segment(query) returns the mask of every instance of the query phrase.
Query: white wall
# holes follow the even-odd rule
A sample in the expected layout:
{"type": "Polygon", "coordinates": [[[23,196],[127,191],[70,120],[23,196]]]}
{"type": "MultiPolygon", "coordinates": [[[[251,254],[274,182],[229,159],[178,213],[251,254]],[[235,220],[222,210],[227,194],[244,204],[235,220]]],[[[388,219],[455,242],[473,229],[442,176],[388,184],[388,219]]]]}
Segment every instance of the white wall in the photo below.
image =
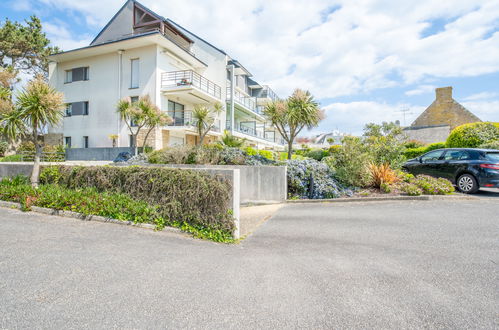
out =
{"type": "MultiPolygon", "coordinates": [[[[118,79],[119,57],[117,52],[66,62],[51,65],[51,71],[49,77],[50,83],[65,95],[65,102],[69,103],[83,101],[89,101],[89,115],[67,117],[63,118],[63,127],[49,129],[50,133],[63,133],[63,136],[72,136],[72,147],[83,147],[83,136],[89,136],[89,147],[111,147],[113,142],[107,137],[111,134],[120,134],[118,146],[129,146],[129,132],[125,123],[121,122],[116,112],[116,105],[119,99],[118,79]],[[64,83],[65,70],[84,66],[89,66],[89,80],[69,83],[64,83]]],[[[148,94],[155,100],[156,82],[155,68],[156,60],[156,45],[126,50],[122,56],[122,81],[121,97],[130,96],[138,96],[148,94]],[[138,89],[130,89],[131,71],[130,59],[140,58],[140,80],[138,89]]]]}

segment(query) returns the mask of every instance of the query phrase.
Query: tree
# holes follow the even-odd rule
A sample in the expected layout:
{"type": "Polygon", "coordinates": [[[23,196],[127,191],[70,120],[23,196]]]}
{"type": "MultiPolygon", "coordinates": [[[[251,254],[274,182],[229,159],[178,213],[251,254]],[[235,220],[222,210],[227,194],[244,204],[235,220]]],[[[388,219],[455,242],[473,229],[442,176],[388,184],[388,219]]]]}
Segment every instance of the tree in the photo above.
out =
{"type": "Polygon", "coordinates": [[[59,48],[49,46],[50,41],[42,30],[42,26],[39,18],[31,15],[30,20],[25,20],[25,25],[18,22],[14,22],[7,19],[0,28],[0,65],[5,68],[10,67],[17,70],[32,74],[48,74],[48,56],[55,53],[60,52],[59,48]]]}
{"type": "Polygon", "coordinates": [[[126,97],[119,101],[117,105],[117,112],[122,120],[125,122],[132,136],[133,148],[134,146],[136,155],[138,152],[137,138],[142,128],[149,127],[144,140],[143,147],[145,146],[148,136],[153,129],[159,126],[164,125],[171,121],[170,117],[162,112],[151,100],[149,96],[145,95],[146,96],[141,96],[137,102],[132,102],[130,97],[126,97]]]}
{"type": "Polygon", "coordinates": [[[153,104],[148,96],[140,98],[137,104],[137,106],[142,112],[146,114],[145,119],[145,125],[148,129],[143,142],[143,150],[145,150],[147,139],[150,134],[152,130],[158,127],[166,125],[172,122],[172,118],[165,113],[160,110],[155,104],[153,104]]]}
{"type": "Polygon", "coordinates": [[[38,187],[40,167],[40,160],[42,153],[43,144],[42,139],[48,125],[53,126],[57,125],[62,120],[64,107],[63,98],[63,94],[58,92],[47,84],[40,75],[26,85],[17,96],[14,109],[2,119],[4,122],[4,133],[12,140],[16,140],[21,137],[31,140],[35,146],[35,152],[33,168],[30,180],[33,187],[38,187]]]}
{"type": "Polygon", "coordinates": [[[222,106],[220,103],[216,103],[212,108],[210,108],[204,105],[196,105],[193,112],[193,122],[196,129],[199,137],[198,146],[202,145],[205,137],[209,131],[215,127],[215,118],[222,110],[222,106]]]}
{"type": "Polygon", "coordinates": [[[402,128],[395,123],[391,122],[383,122],[381,125],[370,123],[364,127],[363,142],[369,152],[373,157],[373,162],[377,165],[390,164],[392,168],[397,168],[401,166],[404,160],[403,152],[405,148],[404,146],[405,140],[402,128]]]}
{"type": "Polygon", "coordinates": [[[304,127],[311,128],[316,127],[323,118],[323,112],[319,108],[318,103],[314,100],[312,95],[307,91],[296,89],[292,95],[286,100],[280,100],[272,102],[265,107],[264,114],[277,129],[288,145],[288,159],[291,159],[292,153],[292,147],[294,140],[304,127]]]}
{"type": "Polygon", "coordinates": [[[224,133],[221,138],[220,144],[227,147],[233,147],[238,148],[242,147],[246,140],[247,139],[241,139],[232,135],[229,130],[225,130],[224,133]]]}

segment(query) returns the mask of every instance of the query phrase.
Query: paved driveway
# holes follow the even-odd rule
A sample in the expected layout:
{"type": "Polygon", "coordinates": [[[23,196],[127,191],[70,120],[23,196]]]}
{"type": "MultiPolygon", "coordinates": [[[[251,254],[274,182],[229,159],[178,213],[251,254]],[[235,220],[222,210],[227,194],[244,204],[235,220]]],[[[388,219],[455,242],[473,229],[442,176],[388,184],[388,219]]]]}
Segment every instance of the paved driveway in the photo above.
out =
{"type": "Polygon", "coordinates": [[[499,202],[484,198],[476,201],[363,203],[288,205],[240,245],[221,245],[168,234],[121,226],[24,213],[0,208],[0,328],[209,328],[213,329],[308,328],[314,329],[329,328],[498,328],[499,202]]]}

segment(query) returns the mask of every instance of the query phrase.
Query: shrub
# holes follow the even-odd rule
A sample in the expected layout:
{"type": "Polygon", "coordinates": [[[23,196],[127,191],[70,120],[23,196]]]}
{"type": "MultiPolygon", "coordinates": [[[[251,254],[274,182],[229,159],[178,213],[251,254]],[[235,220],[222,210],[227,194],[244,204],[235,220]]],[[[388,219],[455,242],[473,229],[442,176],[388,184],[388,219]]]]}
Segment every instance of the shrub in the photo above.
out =
{"type": "Polygon", "coordinates": [[[230,234],[234,228],[232,216],[229,209],[230,191],[228,183],[221,179],[214,178],[204,173],[195,171],[166,168],[151,168],[134,166],[128,167],[110,167],[106,166],[94,167],[77,167],[59,166],[55,167],[59,173],[55,173],[54,167],[44,167],[41,176],[42,184],[58,184],[66,188],[75,190],[87,188],[94,188],[99,192],[125,194],[137,200],[143,201],[157,207],[158,214],[168,223],[177,222],[224,232],[230,234]]]}
{"type": "Polygon", "coordinates": [[[485,149],[492,149],[499,150],[499,139],[496,139],[480,145],[479,147],[485,149]]]}
{"type": "Polygon", "coordinates": [[[245,148],[244,147],[244,151],[245,151],[247,155],[252,156],[259,154],[257,153],[259,152],[255,149],[249,146],[245,148]]]}
{"type": "Polygon", "coordinates": [[[422,142],[417,140],[409,140],[404,143],[404,147],[408,149],[412,149],[422,147],[426,146],[424,145],[426,144],[422,142]]]}
{"type": "Polygon", "coordinates": [[[321,161],[325,156],[326,158],[328,154],[325,150],[319,149],[313,149],[304,153],[303,156],[306,157],[314,159],[318,161],[321,161]]]}
{"type": "Polygon", "coordinates": [[[334,155],[323,159],[323,162],[331,168],[335,174],[335,177],[344,185],[355,187],[365,187],[370,185],[370,175],[368,165],[371,163],[372,157],[366,149],[361,138],[348,136],[343,139],[343,146],[336,151],[334,155]]]}
{"type": "Polygon", "coordinates": [[[378,165],[384,164],[388,164],[395,169],[400,167],[405,160],[403,153],[404,149],[405,149],[403,141],[403,132],[400,126],[394,123],[383,122],[380,126],[372,123],[365,126],[362,142],[366,150],[371,156],[373,162],[378,165]]]}
{"type": "Polygon", "coordinates": [[[406,158],[409,159],[415,158],[420,156],[428,152],[433,150],[445,148],[446,147],[445,143],[441,142],[436,143],[428,144],[427,146],[415,148],[407,149],[403,153],[406,158]]]}
{"type": "Polygon", "coordinates": [[[347,194],[351,194],[351,191],[341,186],[334,178],[334,174],[326,164],[311,159],[306,159],[302,160],[286,160],[288,180],[288,194],[290,198],[310,198],[314,199],[335,198],[347,194]]]}
{"type": "Polygon", "coordinates": [[[380,188],[381,192],[386,193],[391,193],[392,191],[392,186],[390,184],[386,183],[384,183],[384,182],[380,184],[380,188]]]}
{"type": "Polygon", "coordinates": [[[422,189],[417,186],[417,185],[405,182],[399,186],[399,189],[407,194],[407,195],[412,196],[417,196],[422,195],[423,191],[422,189]]]}
{"type": "Polygon", "coordinates": [[[424,175],[418,175],[410,182],[421,188],[424,194],[434,195],[438,195],[447,194],[454,192],[454,187],[450,181],[443,178],[435,178],[430,176],[424,175]]]}
{"type": "Polygon", "coordinates": [[[499,139],[499,123],[483,122],[479,122],[475,123],[465,124],[455,128],[450,134],[446,142],[446,146],[450,148],[476,148],[483,144],[499,139]]]}
{"type": "Polygon", "coordinates": [[[377,165],[375,164],[369,164],[369,168],[371,180],[371,185],[377,188],[381,188],[382,185],[389,185],[395,183],[398,179],[396,173],[392,170],[388,164],[377,165]]]}
{"type": "Polygon", "coordinates": [[[5,141],[0,141],[0,157],[3,157],[8,148],[8,143],[5,141]]]}
{"type": "Polygon", "coordinates": [[[148,158],[149,162],[155,164],[188,164],[190,160],[191,164],[194,156],[193,151],[194,147],[184,145],[182,146],[168,147],[161,150],[155,151],[149,153],[148,158]]]}
{"type": "Polygon", "coordinates": [[[275,157],[273,152],[269,150],[259,150],[258,153],[261,156],[269,160],[275,160],[275,157]]]}
{"type": "Polygon", "coordinates": [[[23,160],[23,156],[19,154],[16,154],[12,155],[6,156],[0,159],[0,162],[19,162],[23,160]]]}

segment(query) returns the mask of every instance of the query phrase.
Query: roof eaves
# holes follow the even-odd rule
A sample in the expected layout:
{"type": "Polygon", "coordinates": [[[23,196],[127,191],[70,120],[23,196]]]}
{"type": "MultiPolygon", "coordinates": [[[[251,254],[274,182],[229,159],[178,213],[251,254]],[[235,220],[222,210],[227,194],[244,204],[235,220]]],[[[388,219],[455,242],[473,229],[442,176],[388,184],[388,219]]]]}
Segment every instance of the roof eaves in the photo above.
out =
{"type": "Polygon", "coordinates": [[[193,33],[182,26],[175,22],[170,19],[166,19],[167,21],[173,25],[174,25],[192,35],[195,37],[208,45],[218,51],[224,55],[227,55],[227,53],[219,48],[208,42],[204,39],[193,33]]]}

